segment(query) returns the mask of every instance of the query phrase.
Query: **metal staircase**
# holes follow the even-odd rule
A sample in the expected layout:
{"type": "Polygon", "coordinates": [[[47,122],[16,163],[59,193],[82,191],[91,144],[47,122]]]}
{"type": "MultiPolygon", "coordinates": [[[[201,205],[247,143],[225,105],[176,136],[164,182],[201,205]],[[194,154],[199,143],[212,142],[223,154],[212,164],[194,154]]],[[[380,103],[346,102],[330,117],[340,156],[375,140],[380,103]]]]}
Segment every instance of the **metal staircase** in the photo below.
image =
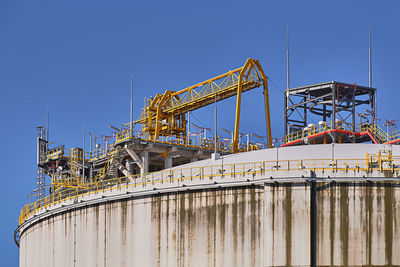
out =
{"type": "Polygon", "coordinates": [[[109,158],[102,169],[98,172],[97,173],[94,180],[96,182],[104,179],[105,178],[111,178],[116,177],[118,169],[118,167],[124,155],[124,150],[119,146],[117,146],[112,149],[108,153],[109,158]]]}
{"type": "Polygon", "coordinates": [[[390,138],[388,134],[380,127],[376,124],[366,124],[362,126],[362,129],[369,132],[375,139],[378,143],[382,144],[387,142],[390,141],[390,138]]]}
{"type": "Polygon", "coordinates": [[[105,176],[108,178],[108,177],[112,178],[117,177],[118,171],[118,167],[121,162],[123,155],[124,150],[119,146],[118,146],[114,148],[112,152],[112,156],[109,161],[108,168],[108,169],[105,176]]]}

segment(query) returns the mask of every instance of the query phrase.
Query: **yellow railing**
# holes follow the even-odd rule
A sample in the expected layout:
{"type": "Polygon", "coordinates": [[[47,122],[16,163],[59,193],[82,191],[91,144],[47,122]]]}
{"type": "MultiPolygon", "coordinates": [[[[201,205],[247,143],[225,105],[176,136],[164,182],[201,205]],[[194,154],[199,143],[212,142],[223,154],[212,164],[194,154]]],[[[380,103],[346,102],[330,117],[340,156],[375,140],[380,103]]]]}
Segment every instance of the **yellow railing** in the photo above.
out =
{"type": "Polygon", "coordinates": [[[376,139],[378,139],[377,141],[381,142],[379,143],[384,143],[389,141],[390,139],[389,134],[387,133],[380,127],[376,124],[368,124],[365,126],[365,130],[368,131],[370,131],[376,139]]]}
{"type": "Polygon", "coordinates": [[[199,180],[229,177],[229,178],[238,179],[247,175],[255,177],[255,175],[264,175],[268,177],[279,172],[297,170],[328,171],[335,172],[339,171],[370,172],[374,170],[379,171],[400,171],[400,157],[385,157],[380,154],[377,156],[367,154],[366,159],[340,159],[336,160],[324,159],[290,160],[270,161],[204,166],[188,168],[174,169],[169,169],[151,173],[134,175],[133,178],[123,177],[99,181],[91,184],[84,184],[80,187],[71,188],[60,191],[40,199],[33,203],[26,204],[22,210],[19,219],[19,224],[21,224],[29,217],[39,211],[61,202],[94,193],[121,188],[127,188],[157,184],[171,182],[193,180],[199,180]]]}
{"type": "Polygon", "coordinates": [[[383,130],[379,125],[375,124],[370,124],[368,123],[360,125],[354,125],[354,130],[352,123],[338,122],[336,128],[332,127],[332,122],[323,122],[323,123],[310,127],[306,127],[305,129],[286,135],[284,139],[284,143],[287,143],[310,137],[311,136],[328,130],[337,129],[349,131],[362,132],[369,132],[376,138],[379,143],[385,143],[391,141],[396,140],[400,138],[400,131],[390,134],[383,130]]]}
{"type": "Polygon", "coordinates": [[[54,159],[64,156],[64,146],[58,146],[60,147],[56,147],[47,151],[45,155],[45,161],[53,160],[54,159]]]}
{"type": "MultiPolygon", "coordinates": [[[[129,139],[139,139],[143,141],[147,141],[157,143],[166,144],[170,144],[183,146],[193,148],[210,149],[214,149],[214,141],[210,139],[202,140],[203,141],[199,144],[185,144],[184,140],[182,139],[175,139],[170,141],[154,140],[134,135],[130,129],[127,129],[117,133],[115,139],[115,143],[119,143],[125,141],[129,139]]],[[[228,145],[222,142],[218,142],[218,150],[230,150],[229,143],[228,145]]],[[[257,146],[251,145],[252,150],[256,150],[257,146]]],[[[242,145],[242,147],[244,152],[245,145],[242,145]]]]}
{"type": "Polygon", "coordinates": [[[312,127],[306,127],[306,129],[295,132],[285,136],[285,143],[287,143],[295,141],[300,139],[307,138],[312,135],[313,135],[332,129],[332,122],[326,122],[319,124],[312,127]]]}
{"type": "Polygon", "coordinates": [[[397,140],[400,139],[400,130],[393,132],[393,134],[391,136],[391,141],[397,140]]]}
{"type": "MultiPolygon", "coordinates": [[[[196,139],[192,139],[193,143],[186,142],[182,139],[173,139],[165,141],[161,140],[151,140],[140,134],[135,134],[131,129],[126,129],[116,133],[115,137],[115,141],[111,141],[106,147],[102,147],[92,151],[85,151],[85,160],[94,160],[102,158],[108,156],[115,144],[126,141],[131,139],[135,139],[147,142],[147,141],[157,143],[163,144],[178,145],[191,148],[204,149],[214,150],[214,143],[213,139],[202,139],[197,142],[196,143],[196,139]]],[[[82,150],[77,150],[77,148],[73,148],[66,150],[63,145],[62,147],[53,148],[46,153],[45,161],[55,160],[60,157],[66,157],[73,158],[76,160],[82,160],[82,150]],[[65,153],[65,151],[69,151],[69,153],[65,153]]],[[[226,143],[218,141],[217,144],[217,149],[220,151],[231,151],[231,143],[226,143]]],[[[250,143],[248,147],[244,144],[240,144],[240,152],[246,151],[257,150],[258,146],[252,143],[250,143]]]]}
{"type": "Polygon", "coordinates": [[[58,188],[65,187],[74,187],[83,185],[83,178],[78,176],[71,177],[73,176],[65,177],[59,177],[56,175],[51,175],[51,184],[55,187],[56,191],[58,188]]]}

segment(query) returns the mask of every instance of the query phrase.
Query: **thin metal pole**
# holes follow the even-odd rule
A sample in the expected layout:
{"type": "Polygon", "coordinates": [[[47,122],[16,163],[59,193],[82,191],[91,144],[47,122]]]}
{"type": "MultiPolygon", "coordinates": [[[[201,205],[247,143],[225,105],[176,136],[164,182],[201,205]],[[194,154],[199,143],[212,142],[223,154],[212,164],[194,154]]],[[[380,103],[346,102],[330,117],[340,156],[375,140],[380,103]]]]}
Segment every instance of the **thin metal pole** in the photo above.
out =
{"type": "MultiPolygon", "coordinates": [[[[369,27],[369,86],[371,89],[372,85],[372,24],[370,20],[369,27]]],[[[376,93],[377,93],[375,90],[373,100],[373,107],[374,105],[373,112],[373,116],[372,120],[374,124],[377,117],[377,100],[376,93]]]]}
{"type": "MultiPolygon", "coordinates": [[[[285,137],[290,131],[290,129],[288,129],[288,125],[287,120],[288,117],[287,112],[288,114],[287,108],[288,104],[288,100],[290,96],[285,93],[284,96],[284,115],[285,133],[285,137]]],[[[287,61],[287,85],[286,87],[287,91],[290,87],[289,72],[289,38],[288,21],[287,24],[287,30],[286,35],[287,47],[286,51],[287,61]]],[[[270,143],[269,146],[271,145],[270,143]]],[[[264,93],[265,95],[265,92],[264,93]]]]}
{"type": "Polygon", "coordinates": [[[372,39],[371,31],[372,25],[370,21],[369,28],[369,87],[372,87],[372,63],[371,46],[371,37],[372,39]]]}
{"type": "Polygon", "coordinates": [[[82,158],[82,182],[84,182],[85,176],[85,124],[83,124],[83,141],[82,158]]]}
{"type": "Polygon", "coordinates": [[[287,57],[287,89],[291,88],[290,87],[289,70],[289,35],[288,22],[287,25],[287,30],[286,34],[287,40],[287,49],[286,53],[287,57]]]}
{"type": "Polygon", "coordinates": [[[216,105],[217,101],[217,89],[215,89],[216,91],[215,90],[214,108],[215,106],[214,110],[215,112],[214,117],[215,115],[214,121],[215,119],[214,124],[214,152],[216,156],[217,150],[217,103],[216,105]]]}
{"type": "Polygon", "coordinates": [[[92,136],[91,132],[90,134],[89,132],[90,138],[90,152],[94,151],[93,150],[92,136]]]}
{"type": "Polygon", "coordinates": [[[190,144],[191,131],[190,130],[190,110],[188,113],[188,126],[187,133],[188,131],[187,139],[187,143],[190,144]]]}
{"type": "Polygon", "coordinates": [[[133,126],[133,74],[131,74],[131,92],[130,109],[130,129],[131,133],[129,134],[132,134],[133,126]]]}
{"type": "Polygon", "coordinates": [[[49,142],[49,112],[47,109],[47,121],[46,125],[47,123],[46,127],[47,131],[46,136],[47,141],[49,142]]]}

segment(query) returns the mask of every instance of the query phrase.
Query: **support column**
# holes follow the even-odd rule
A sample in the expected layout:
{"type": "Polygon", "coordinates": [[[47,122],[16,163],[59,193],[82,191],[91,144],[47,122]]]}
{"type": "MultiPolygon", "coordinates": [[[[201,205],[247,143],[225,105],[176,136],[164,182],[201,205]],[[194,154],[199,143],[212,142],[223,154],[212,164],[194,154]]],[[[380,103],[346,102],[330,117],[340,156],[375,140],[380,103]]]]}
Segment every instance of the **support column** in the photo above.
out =
{"type": "Polygon", "coordinates": [[[147,151],[142,151],[141,155],[142,159],[142,163],[141,174],[148,173],[149,161],[149,152],[147,151]]]}
{"type": "Polygon", "coordinates": [[[331,114],[332,122],[332,128],[335,129],[336,129],[336,111],[337,113],[336,104],[336,92],[337,88],[336,84],[333,84],[332,87],[332,116],[331,114]]]}
{"type": "Polygon", "coordinates": [[[121,163],[118,168],[125,176],[129,178],[131,182],[133,182],[135,178],[129,170],[127,170],[121,163]]]}
{"type": "MultiPolygon", "coordinates": [[[[126,150],[135,163],[139,166],[140,169],[143,169],[143,162],[140,158],[136,153],[134,150],[127,148],[126,149],[126,150]]],[[[147,151],[145,152],[149,153],[147,151]]],[[[147,155],[148,158],[148,153],[147,155]]]]}
{"type": "MultiPolygon", "coordinates": [[[[356,105],[355,101],[356,93],[356,85],[354,85],[354,88],[352,96],[352,130],[354,133],[356,129],[355,124],[356,126],[356,105]]],[[[355,141],[355,137],[353,141],[354,143],[355,141]]]]}
{"type": "Polygon", "coordinates": [[[168,156],[165,158],[164,163],[164,167],[165,169],[172,168],[172,157],[169,153],[168,156]]]}
{"type": "Polygon", "coordinates": [[[290,96],[289,91],[285,91],[284,94],[284,118],[285,136],[289,134],[290,132],[290,130],[288,126],[288,100],[290,96]]]}
{"type": "Polygon", "coordinates": [[[128,159],[126,159],[125,164],[125,168],[131,173],[133,173],[133,166],[134,162],[128,159]]]}
{"type": "Polygon", "coordinates": [[[304,103],[303,109],[304,123],[304,127],[308,127],[307,114],[308,111],[307,106],[307,102],[310,98],[310,94],[308,92],[308,97],[304,97],[303,99],[304,103]]]}
{"type": "Polygon", "coordinates": [[[372,104],[371,102],[372,106],[371,104],[373,114],[372,115],[372,123],[375,123],[375,121],[377,117],[377,108],[376,103],[377,105],[376,100],[376,91],[374,90],[372,94],[371,93],[370,98],[372,98],[372,104]]]}

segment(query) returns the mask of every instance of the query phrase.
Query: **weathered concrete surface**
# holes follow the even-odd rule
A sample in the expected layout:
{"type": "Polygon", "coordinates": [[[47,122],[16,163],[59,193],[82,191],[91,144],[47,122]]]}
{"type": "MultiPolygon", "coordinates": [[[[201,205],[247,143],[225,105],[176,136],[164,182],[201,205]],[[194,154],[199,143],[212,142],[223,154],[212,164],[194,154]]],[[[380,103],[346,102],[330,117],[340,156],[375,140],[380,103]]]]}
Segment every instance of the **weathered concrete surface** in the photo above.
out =
{"type": "Polygon", "coordinates": [[[334,183],[318,182],[316,188],[316,228],[312,228],[310,222],[312,191],[308,182],[293,183],[278,183],[241,187],[164,194],[121,201],[107,202],[53,216],[26,228],[21,237],[20,267],[69,266],[310,266],[312,252],[316,258],[318,266],[400,266],[400,182],[356,183],[342,182],[334,183]],[[311,231],[316,233],[316,251],[311,251],[311,231]]]}
{"type": "Polygon", "coordinates": [[[263,261],[262,242],[263,199],[264,195],[262,188],[253,187],[184,193],[178,193],[110,203],[73,211],[47,219],[29,228],[21,237],[20,258],[20,266],[163,266],[261,266],[263,261]]]}
{"type": "Polygon", "coordinates": [[[266,185],[265,190],[265,209],[264,228],[265,256],[265,262],[264,266],[310,266],[310,188],[307,184],[301,183],[296,184],[288,183],[276,184],[266,185]]]}
{"type": "Polygon", "coordinates": [[[318,264],[326,266],[400,266],[400,211],[400,183],[339,183],[333,184],[320,185],[317,194],[318,213],[317,218],[317,238],[318,264]]]}
{"type": "Polygon", "coordinates": [[[379,183],[360,182],[356,183],[343,182],[337,183],[325,183],[321,182],[316,185],[316,226],[313,230],[310,224],[311,191],[309,183],[286,183],[265,185],[265,237],[265,266],[310,266],[312,253],[315,253],[316,262],[318,266],[400,266],[400,183],[389,182],[379,183]],[[316,250],[311,252],[311,231],[315,231],[316,237],[316,250]]]}

